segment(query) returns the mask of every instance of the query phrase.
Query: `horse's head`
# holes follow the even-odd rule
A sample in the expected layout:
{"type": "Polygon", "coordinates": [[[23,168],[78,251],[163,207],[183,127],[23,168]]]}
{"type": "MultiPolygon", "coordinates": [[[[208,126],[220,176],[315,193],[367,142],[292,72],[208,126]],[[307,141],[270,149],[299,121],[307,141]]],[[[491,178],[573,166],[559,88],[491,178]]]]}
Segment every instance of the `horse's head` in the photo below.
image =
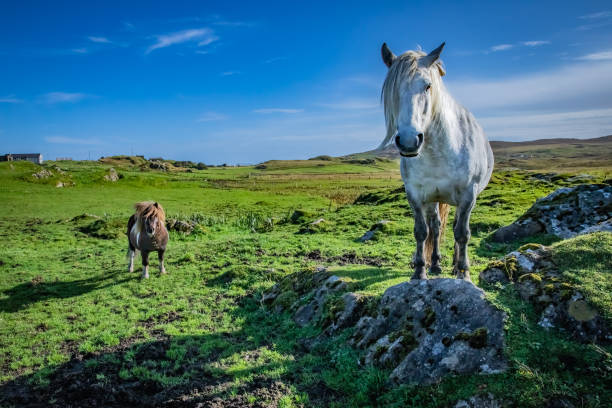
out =
{"type": "Polygon", "coordinates": [[[150,210],[146,211],[143,215],[143,224],[144,230],[149,237],[155,236],[158,231],[163,227],[163,210],[160,205],[156,201],[150,205],[150,210]]]}
{"type": "Polygon", "coordinates": [[[382,59],[389,69],[383,88],[383,96],[387,129],[387,135],[385,142],[393,141],[399,150],[400,154],[405,157],[414,157],[418,155],[425,141],[426,131],[432,122],[435,93],[440,89],[441,83],[440,77],[446,74],[439,59],[444,43],[427,55],[420,51],[409,51],[399,56],[394,55],[385,43],[382,47],[382,59]]]}

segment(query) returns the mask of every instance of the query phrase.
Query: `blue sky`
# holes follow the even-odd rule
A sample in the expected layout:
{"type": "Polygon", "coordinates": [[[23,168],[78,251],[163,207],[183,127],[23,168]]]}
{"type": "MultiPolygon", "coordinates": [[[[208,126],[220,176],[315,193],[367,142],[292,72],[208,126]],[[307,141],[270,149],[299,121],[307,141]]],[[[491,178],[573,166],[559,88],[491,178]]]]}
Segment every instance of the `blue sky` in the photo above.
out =
{"type": "Polygon", "coordinates": [[[428,51],[447,41],[442,57],[447,69],[445,82],[453,95],[476,115],[491,140],[525,140],[553,137],[594,137],[612,134],[612,6],[609,1],[467,2],[372,1],[330,2],[179,2],[23,2],[2,2],[0,9],[0,152],[42,152],[47,159],[69,156],[77,160],[115,154],[139,154],[212,163],[254,163],[270,159],[300,159],[322,154],[341,155],[375,148],[384,136],[384,122],[379,93],[387,69],[380,60],[380,46],[385,40],[396,54],[421,46],[428,51]]]}

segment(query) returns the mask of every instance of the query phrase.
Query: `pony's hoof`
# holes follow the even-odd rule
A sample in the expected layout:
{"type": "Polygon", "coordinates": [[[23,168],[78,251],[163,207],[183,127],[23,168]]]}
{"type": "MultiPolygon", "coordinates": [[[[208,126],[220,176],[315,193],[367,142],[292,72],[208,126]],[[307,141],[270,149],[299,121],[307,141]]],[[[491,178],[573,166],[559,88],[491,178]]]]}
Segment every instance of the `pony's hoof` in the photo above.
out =
{"type": "Polygon", "coordinates": [[[435,275],[440,275],[442,272],[442,270],[440,266],[438,265],[434,266],[431,266],[430,269],[430,274],[435,275]]]}
{"type": "Polygon", "coordinates": [[[166,275],[167,273],[168,272],[164,269],[165,270],[161,270],[160,273],[162,275],[166,275]]]}
{"type": "Polygon", "coordinates": [[[149,275],[147,273],[146,275],[142,275],[142,279],[149,279],[149,275]]]}

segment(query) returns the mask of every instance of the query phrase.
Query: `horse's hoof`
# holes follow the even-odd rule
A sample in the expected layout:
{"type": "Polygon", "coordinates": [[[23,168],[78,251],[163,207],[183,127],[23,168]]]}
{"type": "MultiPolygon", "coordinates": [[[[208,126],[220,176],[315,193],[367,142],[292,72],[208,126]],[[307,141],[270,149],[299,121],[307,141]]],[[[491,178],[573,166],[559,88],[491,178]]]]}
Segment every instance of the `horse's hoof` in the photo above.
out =
{"type": "Polygon", "coordinates": [[[161,270],[163,271],[160,271],[161,276],[162,275],[166,275],[167,274],[166,270],[161,270]]]}
{"type": "Polygon", "coordinates": [[[471,282],[471,280],[469,270],[460,269],[462,270],[457,270],[455,271],[456,277],[456,279],[458,279],[466,281],[471,282]]]}
{"type": "Polygon", "coordinates": [[[419,273],[415,272],[411,278],[411,280],[427,280],[427,276],[425,272],[419,273]]]}
{"type": "Polygon", "coordinates": [[[435,275],[440,275],[442,272],[442,270],[440,266],[438,265],[434,266],[431,266],[430,269],[430,274],[435,275]]]}
{"type": "Polygon", "coordinates": [[[146,275],[142,275],[142,279],[149,279],[149,275],[148,274],[146,275]]]}

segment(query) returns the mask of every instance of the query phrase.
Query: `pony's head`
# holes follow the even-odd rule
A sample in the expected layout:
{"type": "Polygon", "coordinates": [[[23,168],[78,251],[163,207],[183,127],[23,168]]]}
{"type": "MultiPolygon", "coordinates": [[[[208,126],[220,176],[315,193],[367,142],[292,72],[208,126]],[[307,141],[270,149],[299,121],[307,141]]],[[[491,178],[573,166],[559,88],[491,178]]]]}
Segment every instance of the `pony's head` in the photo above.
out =
{"type": "Polygon", "coordinates": [[[442,86],[441,77],[446,73],[439,59],[444,43],[428,54],[421,51],[408,51],[397,57],[384,43],[382,47],[382,57],[383,61],[389,69],[384,83],[382,92],[387,130],[387,134],[381,146],[393,141],[399,150],[400,154],[405,157],[414,157],[418,155],[426,139],[426,131],[434,119],[442,86]]]}
{"type": "Polygon", "coordinates": [[[141,230],[151,237],[155,236],[157,232],[165,227],[165,213],[161,205],[156,202],[140,202],[135,204],[136,214],[139,218],[141,230]]]}

